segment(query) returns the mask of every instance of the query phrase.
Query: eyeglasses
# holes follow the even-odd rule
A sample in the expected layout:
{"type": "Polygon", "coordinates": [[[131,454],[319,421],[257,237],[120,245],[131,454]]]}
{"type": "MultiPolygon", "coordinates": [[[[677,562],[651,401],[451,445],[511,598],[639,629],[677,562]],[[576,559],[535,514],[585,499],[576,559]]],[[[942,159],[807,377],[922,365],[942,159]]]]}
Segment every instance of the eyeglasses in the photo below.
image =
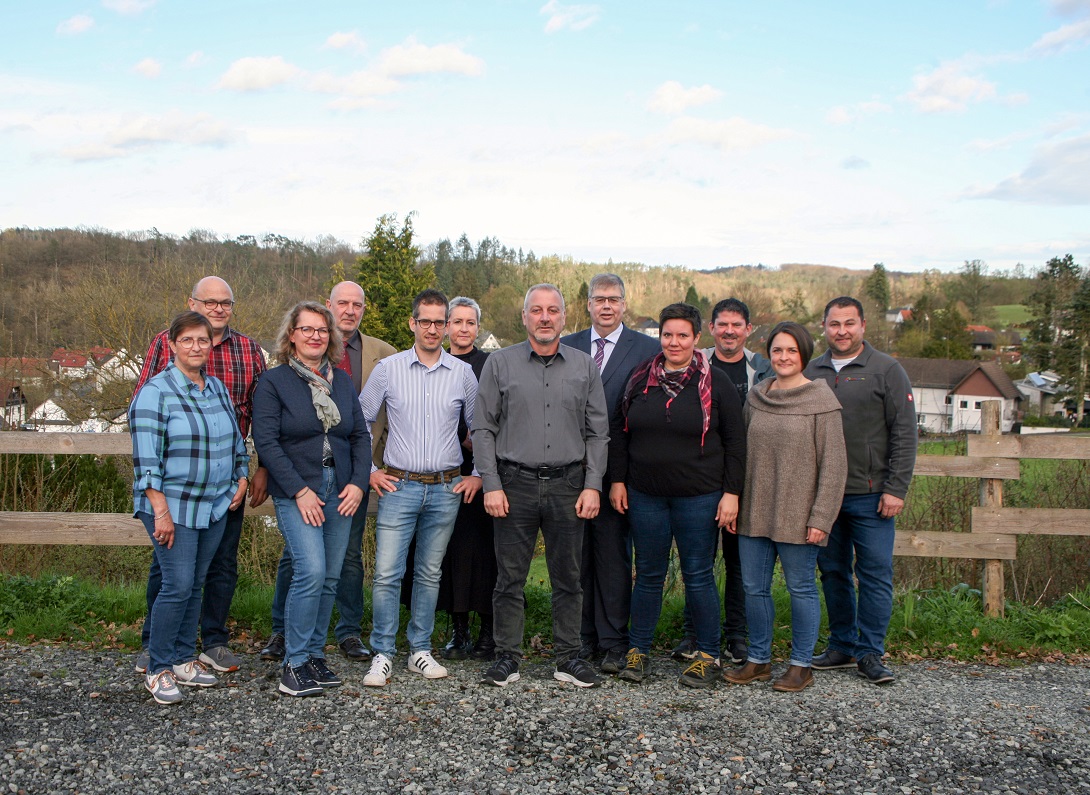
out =
{"type": "Polygon", "coordinates": [[[174,341],[177,346],[189,349],[194,347],[199,348],[204,348],[208,347],[212,344],[212,340],[206,337],[195,338],[186,336],[174,341]]]}
{"type": "Polygon", "coordinates": [[[447,320],[430,320],[415,318],[414,319],[417,326],[426,331],[431,329],[442,330],[447,324],[447,320]]]}
{"type": "Polygon", "coordinates": [[[619,306],[624,300],[624,298],[619,296],[595,296],[590,298],[590,301],[596,306],[601,307],[606,305],[615,306],[619,306]]]}
{"type": "Polygon", "coordinates": [[[219,307],[226,311],[231,311],[236,302],[230,299],[226,300],[202,299],[194,298],[194,300],[204,305],[205,308],[210,311],[219,307]]]}
{"type": "Polygon", "coordinates": [[[331,331],[329,327],[325,327],[298,326],[293,329],[295,331],[300,331],[306,337],[312,337],[316,335],[320,338],[324,337],[328,337],[331,331]]]}

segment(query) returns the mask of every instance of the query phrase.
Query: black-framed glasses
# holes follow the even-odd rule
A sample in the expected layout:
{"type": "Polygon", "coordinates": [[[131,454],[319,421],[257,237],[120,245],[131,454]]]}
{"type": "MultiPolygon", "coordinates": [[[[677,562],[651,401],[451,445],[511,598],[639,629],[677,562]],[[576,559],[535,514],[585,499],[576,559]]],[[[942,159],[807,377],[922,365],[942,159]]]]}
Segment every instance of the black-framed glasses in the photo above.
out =
{"type": "Polygon", "coordinates": [[[320,338],[327,337],[330,335],[331,329],[327,327],[297,326],[293,330],[302,332],[305,337],[312,337],[316,335],[320,338]]]}
{"type": "Polygon", "coordinates": [[[210,311],[218,307],[219,307],[226,311],[232,311],[236,301],[229,299],[225,300],[205,299],[200,299],[194,298],[194,300],[204,305],[205,308],[210,311]]]}
{"type": "Polygon", "coordinates": [[[432,329],[441,330],[445,328],[447,324],[447,320],[430,320],[415,318],[415,323],[422,329],[426,331],[432,329]]]}

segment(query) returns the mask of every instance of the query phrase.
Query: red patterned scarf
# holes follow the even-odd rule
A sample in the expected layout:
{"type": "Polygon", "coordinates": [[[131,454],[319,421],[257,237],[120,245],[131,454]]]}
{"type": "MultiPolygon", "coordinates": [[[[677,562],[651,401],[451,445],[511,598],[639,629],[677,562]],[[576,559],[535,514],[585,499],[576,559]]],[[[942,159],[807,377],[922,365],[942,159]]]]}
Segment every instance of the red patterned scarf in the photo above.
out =
{"type": "Polygon", "coordinates": [[[665,371],[665,357],[661,352],[635,369],[627,385],[622,401],[622,411],[625,418],[625,430],[628,431],[628,412],[633,398],[636,384],[646,376],[646,383],[642,391],[645,396],[652,387],[659,387],[669,396],[666,405],[666,420],[670,422],[670,409],[672,401],[685,387],[693,376],[698,374],[698,387],[702,416],[701,448],[710,425],[711,403],[711,371],[709,362],[702,352],[697,349],[687,368],[682,371],[665,371]]]}

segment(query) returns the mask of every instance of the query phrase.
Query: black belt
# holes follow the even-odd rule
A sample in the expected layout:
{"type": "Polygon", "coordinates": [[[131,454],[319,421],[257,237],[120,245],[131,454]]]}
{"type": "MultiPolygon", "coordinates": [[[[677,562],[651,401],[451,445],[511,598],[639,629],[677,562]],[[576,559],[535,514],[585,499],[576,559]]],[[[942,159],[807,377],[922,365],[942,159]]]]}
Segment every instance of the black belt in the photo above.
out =
{"type": "Polygon", "coordinates": [[[510,461],[499,460],[497,463],[502,466],[513,468],[524,474],[543,480],[563,477],[576,468],[582,469],[583,464],[581,460],[565,465],[554,467],[540,466],[542,467],[529,467],[510,461]]]}
{"type": "Polygon", "coordinates": [[[444,484],[450,482],[461,474],[460,467],[455,467],[441,472],[421,473],[411,472],[395,468],[389,466],[385,466],[384,471],[396,478],[419,482],[425,485],[431,485],[444,484]]]}

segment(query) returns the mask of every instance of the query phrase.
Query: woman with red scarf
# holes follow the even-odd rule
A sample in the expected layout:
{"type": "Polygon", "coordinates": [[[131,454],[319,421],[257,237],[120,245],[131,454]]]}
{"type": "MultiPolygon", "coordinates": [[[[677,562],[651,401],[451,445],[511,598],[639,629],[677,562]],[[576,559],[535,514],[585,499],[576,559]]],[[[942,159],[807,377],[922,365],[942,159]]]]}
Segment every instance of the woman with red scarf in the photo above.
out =
{"type": "Polygon", "coordinates": [[[611,481],[610,502],[617,511],[628,514],[635,553],[636,577],[632,597],[630,620],[631,646],[619,678],[639,683],[651,672],[649,653],[659,616],[672,543],[676,543],[686,594],[695,625],[698,652],[679,678],[680,685],[710,688],[720,679],[720,608],[713,571],[719,528],[734,530],[744,478],[745,431],[740,398],[724,372],[711,366],[697,346],[702,324],[698,308],[678,302],[665,307],[659,315],[662,351],[633,372],[622,399],[619,427],[611,427],[609,461],[611,481]]]}

